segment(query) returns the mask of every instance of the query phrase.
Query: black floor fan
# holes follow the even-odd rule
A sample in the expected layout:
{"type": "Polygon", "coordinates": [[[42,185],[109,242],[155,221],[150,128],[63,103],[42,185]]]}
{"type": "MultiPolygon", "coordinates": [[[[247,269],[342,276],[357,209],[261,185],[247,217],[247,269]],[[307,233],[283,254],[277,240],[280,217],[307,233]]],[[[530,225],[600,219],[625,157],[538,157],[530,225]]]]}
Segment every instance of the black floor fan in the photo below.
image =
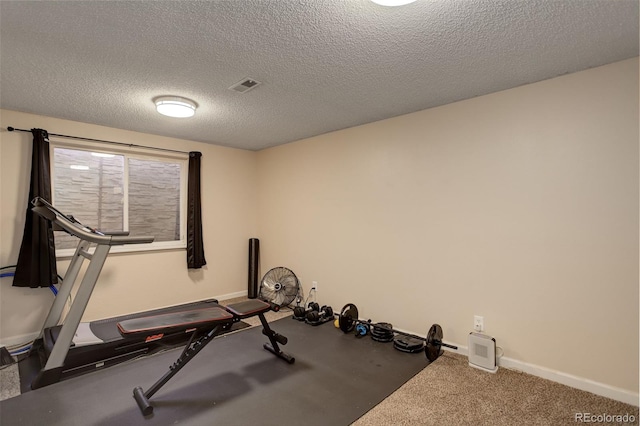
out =
{"type": "Polygon", "coordinates": [[[300,289],[300,283],[296,275],[289,269],[285,267],[277,267],[268,271],[264,276],[260,284],[259,297],[264,300],[268,301],[281,307],[288,306],[295,300],[299,293],[300,289]]]}

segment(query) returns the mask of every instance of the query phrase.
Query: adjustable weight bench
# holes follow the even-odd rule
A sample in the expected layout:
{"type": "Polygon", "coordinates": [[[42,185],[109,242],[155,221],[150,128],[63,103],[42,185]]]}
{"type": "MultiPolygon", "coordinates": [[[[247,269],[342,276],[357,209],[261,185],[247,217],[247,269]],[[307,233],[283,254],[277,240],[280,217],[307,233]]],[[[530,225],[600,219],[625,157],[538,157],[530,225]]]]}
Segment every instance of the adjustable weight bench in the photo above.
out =
{"type": "Polygon", "coordinates": [[[295,358],[281,350],[278,344],[286,345],[287,341],[286,337],[273,331],[264,317],[264,313],[270,310],[278,311],[279,306],[257,299],[253,299],[223,307],[204,308],[140,318],[130,319],[118,323],[118,330],[125,339],[152,339],[161,337],[165,333],[174,332],[182,330],[186,333],[191,332],[191,337],[178,359],[169,367],[169,371],[145,392],[141,387],[134,388],[133,395],[143,415],[147,416],[153,413],[153,408],[148,400],[181,369],[191,360],[210,342],[222,331],[227,329],[234,323],[248,317],[259,316],[263,329],[262,333],[268,337],[269,343],[264,343],[264,348],[280,358],[291,364],[295,362],[295,358]]]}

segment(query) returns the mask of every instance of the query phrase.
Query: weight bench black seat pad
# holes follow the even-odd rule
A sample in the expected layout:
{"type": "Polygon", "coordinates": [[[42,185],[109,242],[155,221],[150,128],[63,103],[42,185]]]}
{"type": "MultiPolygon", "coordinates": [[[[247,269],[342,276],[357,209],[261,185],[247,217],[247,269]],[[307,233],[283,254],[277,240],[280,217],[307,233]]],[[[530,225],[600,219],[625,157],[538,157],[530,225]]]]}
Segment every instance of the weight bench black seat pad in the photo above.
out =
{"type": "Polygon", "coordinates": [[[142,335],[168,333],[190,330],[218,324],[232,322],[233,315],[220,307],[211,307],[145,317],[129,319],[118,323],[117,326],[120,333],[123,337],[128,338],[134,337],[142,335]]]}
{"type": "Polygon", "coordinates": [[[257,315],[265,312],[271,310],[271,305],[261,300],[257,299],[251,299],[249,300],[229,305],[225,308],[237,317],[241,319],[257,315]]]}

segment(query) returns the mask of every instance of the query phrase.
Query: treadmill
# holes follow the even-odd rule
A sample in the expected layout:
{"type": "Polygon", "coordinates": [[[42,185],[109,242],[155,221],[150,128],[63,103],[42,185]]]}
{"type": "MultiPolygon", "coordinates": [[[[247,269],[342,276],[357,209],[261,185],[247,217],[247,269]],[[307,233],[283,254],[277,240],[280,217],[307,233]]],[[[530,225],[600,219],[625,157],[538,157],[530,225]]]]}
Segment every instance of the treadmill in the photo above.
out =
{"type": "Polygon", "coordinates": [[[145,236],[129,236],[128,232],[104,233],[81,224],[71,216],[65,215],[39,196],[32,201],[34,212],[51,222],[54,230],[62,230],[80,239],[64,279],[39,335],[28,354],[18,361],[22,393],[55,383],[66,378],[116,364],[133,358],[182,345],[189,339],[190,335],[182,331],[158,334],[139,341],[124,339],[118,329],[117,324],[122,321],[167,313],[180,312],[218,306],[217,300],[211,299],[85,323],[80,322],[110,249],[113,245],[151,243],[155,237],[145,236]],[[65,304],[77,279],[84,260],[90,260],[86,271],[77,289],[76,295],[63,323],[59,325],[65,304]],[[92,254],[89,250],[92,245],[95,249],[92,254]]]}

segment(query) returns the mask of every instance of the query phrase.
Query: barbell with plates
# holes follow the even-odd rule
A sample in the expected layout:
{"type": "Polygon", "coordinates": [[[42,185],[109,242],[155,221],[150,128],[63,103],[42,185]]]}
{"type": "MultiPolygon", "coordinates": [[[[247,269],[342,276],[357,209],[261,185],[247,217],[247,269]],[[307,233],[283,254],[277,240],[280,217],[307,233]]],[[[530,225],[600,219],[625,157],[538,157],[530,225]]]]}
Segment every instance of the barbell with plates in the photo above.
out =
{"type": "MultiPolygon", "coordinates": [[[[427,359],[432,362],[436,360],[442,353],[441,347],[443,346],[457,350],[457,346],[447,344],[442,342],[443,336],[442,327],[438,324],[433,324],[430,328],[426,337],[423,337],[393,329],[389,323],[372,323],[370,319],[365,321],[359,319],[359,313],[355,304],[349,303],[343,307],[338,318],[339,327],[344,333],[348,333],[354,330],[359,325],[369,328],[383,330],[392,334],[397,334],[411,338],[417,339],[425,342],[425,354],[427,359]]],[[[387,340],[379,340],[382,341],[389,341],[387,340]]]]}

